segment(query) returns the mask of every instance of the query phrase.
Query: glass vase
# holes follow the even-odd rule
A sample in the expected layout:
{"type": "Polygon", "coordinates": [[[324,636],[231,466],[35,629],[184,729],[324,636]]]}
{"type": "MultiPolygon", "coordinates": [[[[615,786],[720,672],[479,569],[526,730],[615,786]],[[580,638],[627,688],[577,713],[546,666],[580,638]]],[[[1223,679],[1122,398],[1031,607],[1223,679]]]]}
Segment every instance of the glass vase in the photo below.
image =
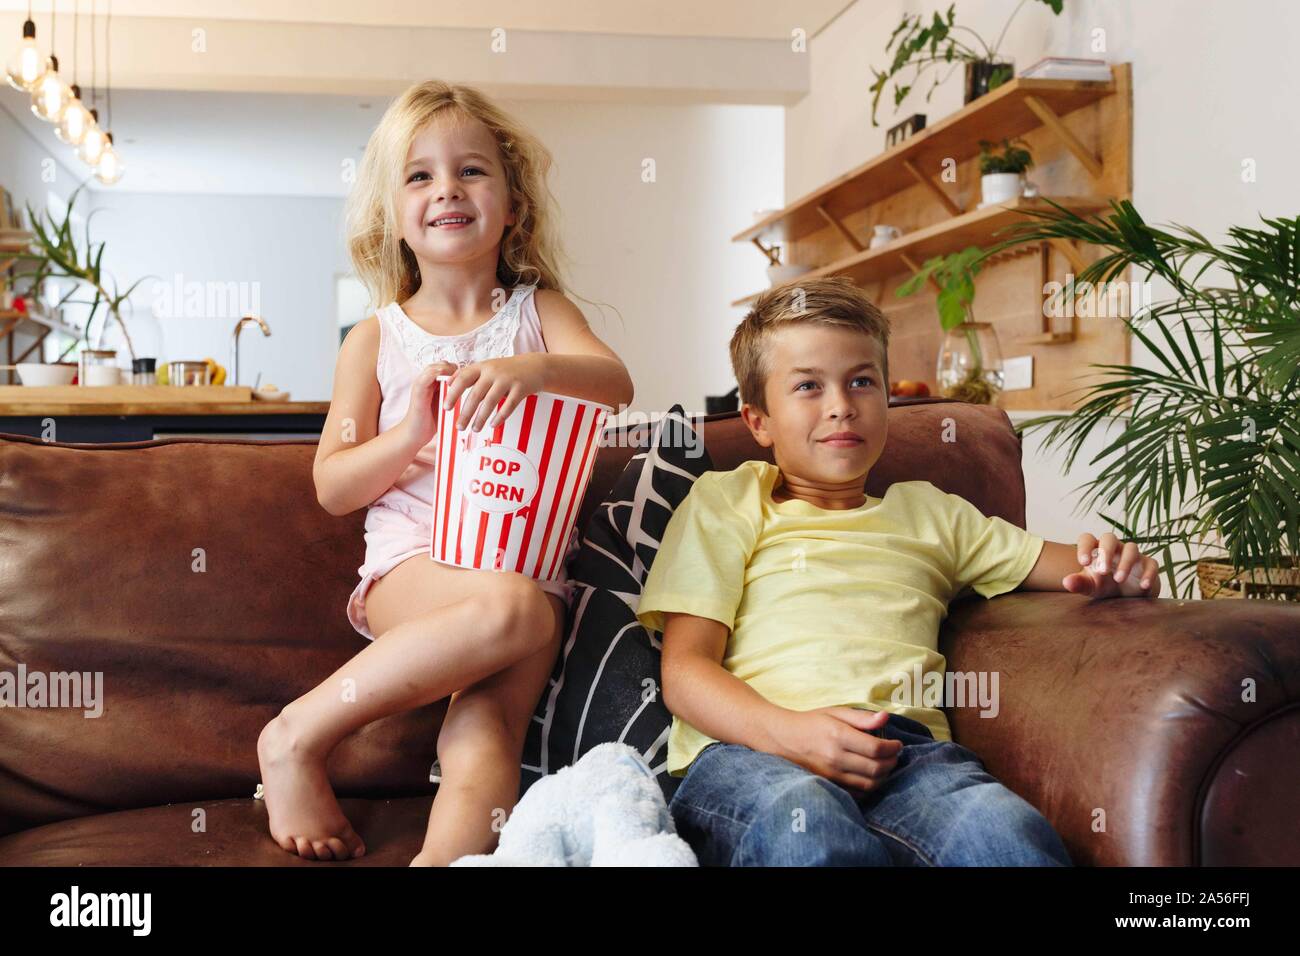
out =
{"type": "Polygon", "coordinates": [[[1001,352],[996,332],[989,322],[965,322],[948,331],[941,346],[936,367],[936,378],[941,394],[945,397],[976,404],[992,404],[1004,387],[1005,377],[1001,352]]]}

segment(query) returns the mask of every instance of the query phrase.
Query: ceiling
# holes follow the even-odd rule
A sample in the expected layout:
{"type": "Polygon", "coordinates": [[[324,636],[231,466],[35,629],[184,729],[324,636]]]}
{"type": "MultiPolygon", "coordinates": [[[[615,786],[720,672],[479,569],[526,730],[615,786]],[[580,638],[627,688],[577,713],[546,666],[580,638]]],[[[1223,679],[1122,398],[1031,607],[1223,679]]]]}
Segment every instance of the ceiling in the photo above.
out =
{"type": "MultiPolygon", "coordinates": [[[[812,37],[854,0],[619,0],[476,0],[472,3],[432,3],[427,0],[277,0],[113,0],[111,9],[115,20],[133,17],[176,18],[199,23],[205,20],[224,20],[487,29],[505,27],[523,30],[686,37],[785,39],[796,26],[812,37]]],[[[49,22],[50,0],[35,0],[33,17],[40,32],[49,22]]],[[[27,0],[0,0],[0,11],[26,12],[27,0]]],[[[72,12],[74,0],[57,0],[59,17],[72,12]]],[[[83,14],[90,10],[90,0],[79,0],[83,14]]],[[[109,0],[98,0],[97,8],[102,14],[109,0]]]]}

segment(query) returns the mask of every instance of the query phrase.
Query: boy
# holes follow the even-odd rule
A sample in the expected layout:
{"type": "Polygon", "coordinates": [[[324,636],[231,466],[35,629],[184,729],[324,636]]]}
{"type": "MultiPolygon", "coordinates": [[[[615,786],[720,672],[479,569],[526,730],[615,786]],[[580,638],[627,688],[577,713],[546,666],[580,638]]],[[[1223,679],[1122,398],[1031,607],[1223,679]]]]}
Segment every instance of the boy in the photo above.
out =
{"type": "Polygon", "coordinates": [[[667,760],[670,774],[685,776],[670,805],[679,831],[706,865],[1070,865],[1059,836],[1033,807],[992,778],[972,751],[953,742],[943,711],[900,694],[916,673],[945,672],[936,637],[950,600],[968,586],[987,598],[1012,590],[1064,590],[1094,598],[1159,595],[1158,564],[1110,534],[1081,536],[1076,547],[1045,541],[998,518],[987,519],[971,504],[921,481],[894,483],[881,499],[864,496],[865,477],[880,456],[886,440],[888,322],[848,279],[827,279],[762,294],[731,339],[731,356],[743,403],[741,415],[760,446],[772,448],[776,464],[749,461],[733,471],[703,474],[671,520],[643,591],[638,616],[646,626],[663,632],[662,682],[665,705],[674,713],[667,760]]]}

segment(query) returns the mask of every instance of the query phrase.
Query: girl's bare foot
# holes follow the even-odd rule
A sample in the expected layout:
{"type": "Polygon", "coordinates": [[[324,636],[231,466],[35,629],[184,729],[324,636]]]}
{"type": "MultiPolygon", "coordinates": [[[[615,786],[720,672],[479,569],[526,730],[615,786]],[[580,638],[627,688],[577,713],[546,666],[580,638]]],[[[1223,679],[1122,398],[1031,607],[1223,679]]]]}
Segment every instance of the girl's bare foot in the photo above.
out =
{"type": "Polygon", "coordinates": [[[345,817],[328,781],[323,758],[305,751],[283,712],[266,725],[259,736],[257,749],[271,836],[281,848],[309,860],[325,861],[350,859],[365,854],[364,844],[345,817]]]}

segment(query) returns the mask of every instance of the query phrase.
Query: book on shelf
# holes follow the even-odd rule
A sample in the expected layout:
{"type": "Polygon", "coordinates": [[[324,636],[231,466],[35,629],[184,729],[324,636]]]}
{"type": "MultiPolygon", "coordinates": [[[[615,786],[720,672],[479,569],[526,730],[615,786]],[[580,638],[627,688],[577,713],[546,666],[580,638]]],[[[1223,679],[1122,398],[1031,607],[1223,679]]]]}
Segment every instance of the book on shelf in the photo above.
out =
{"type": "Polygon", "coordinates": [[[1104,60],[1064,57],[1045,57],[1020,73],[1023,78],[1042,79],[1051,79],[1106,82],[1111,79],[1110,65],[1104,60]]]}

